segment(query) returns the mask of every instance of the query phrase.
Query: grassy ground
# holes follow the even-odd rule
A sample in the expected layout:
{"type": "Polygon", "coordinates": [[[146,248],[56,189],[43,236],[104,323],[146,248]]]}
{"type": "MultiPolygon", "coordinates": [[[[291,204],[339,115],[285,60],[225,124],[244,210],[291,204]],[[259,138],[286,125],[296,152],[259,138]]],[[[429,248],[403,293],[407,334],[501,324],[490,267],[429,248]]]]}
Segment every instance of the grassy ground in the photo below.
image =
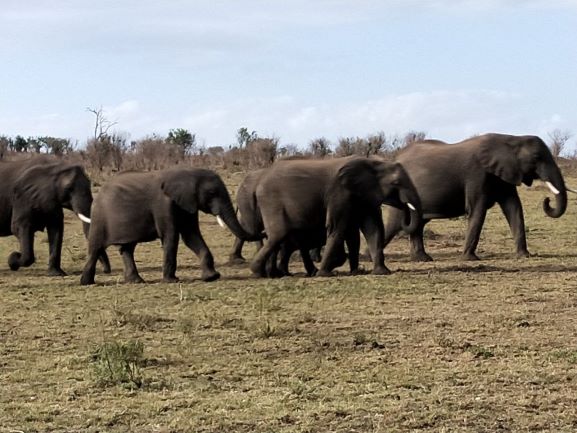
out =
{"type": "MultiPolygon", "coordinates": [[[[109,250],[115,271],[110,275],[96,274],[98,285],[84,288],[77,284],[86,253],[79,222],[68,221],[63,266],[71,276],[60,278],[46,277],[47,246],[44,235],[37,235],[38,264],[13,274],[4,263],[0,268],[0,432],[28,431],[145,432],[354,432],[394,432],[417,431],[451,432],[540,431],[571,432],[577,430],[577,298],[575,294],[577,270],[577,210],[573,197],[566,215],[557,221],[546,217],[540,208],[545,188],[521,189],[527,222],[529,247],[534,257],[517,261],[504,217],[495,209],[488,216],[479,249],[480,263],[459,261],[465,229],[464,219],[432,222],[427,247],[436,262],[419,264],[407,261],[407,239],[397,239],[387,248],[387,264],[395,273],[384,277],[369,276],[322,278],[291,277],[278,280],[252,279],[247,266],[226,266],[232,236],[209,218],[202,217],[202,229],[224,277],[215,283],[200,282],[196,257],[183,246],[179,255],[181,284],[161,284],[161,251],[158,242],[138,246],[136,254],[145,285],[122,285],[122,265],[114,249],[109,250]]],[[[15,245],[14,238],[1,238],[0,257],[5,258],[15,245]]],[[[233,191],[241,176],[234,174],[227,179],[233,191]]],[[[299,262],[293,263],[294,271],[303,272],[299,262]]]]}

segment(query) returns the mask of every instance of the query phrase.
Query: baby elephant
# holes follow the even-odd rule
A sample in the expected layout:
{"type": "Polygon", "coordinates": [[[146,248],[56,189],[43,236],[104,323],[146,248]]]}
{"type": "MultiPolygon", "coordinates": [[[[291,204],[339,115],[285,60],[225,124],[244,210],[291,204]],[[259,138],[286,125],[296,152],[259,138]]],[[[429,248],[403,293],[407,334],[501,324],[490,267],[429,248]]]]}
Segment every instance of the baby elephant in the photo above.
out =
{"type": "Polygon", "coordinates": [[[262,235],[252,235],[247,233],[238,222],[229,194],[221,178],[211,170],[187,168],[175,168],[157,172],[127,172],[119,174],[105,184],[94,201],[89,236],[88,258],[81,277],[81,285],[94,284],[95,268],[97,257],[110,245],[119,245],[124,264],[124,272],[125,282],[134,283],[144,282],[137,270],[133,255],[137,243],[150,241],[160,238],[164,250],[163,281],[174,282],[178,280],[175,274],[177,262],[177,250],[180,236],[188,247],[200,258],[203,281],[212,281],[218,279],[221,275],[215,270],[213,257],[199,230],[198,211],[219,216],[237,237],[250,241],[261,239],[262,235]]]}

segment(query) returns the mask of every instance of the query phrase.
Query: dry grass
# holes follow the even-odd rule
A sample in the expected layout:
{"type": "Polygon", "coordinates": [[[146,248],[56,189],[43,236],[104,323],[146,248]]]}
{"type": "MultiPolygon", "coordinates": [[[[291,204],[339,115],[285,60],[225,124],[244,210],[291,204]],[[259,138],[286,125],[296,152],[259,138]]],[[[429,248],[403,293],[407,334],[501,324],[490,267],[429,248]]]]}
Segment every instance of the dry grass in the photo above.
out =
{"type": "MultiPolygon", "coordinates": [[[[138,246],[137,257],[146,285],[123,285],[119,256],[111,249],[114,271],[109,277],[98,272],[96,287],[78,286],[85,248],[79,224],[69,220],[63,266],[71,275],[64,278],[46,278],[46,242],[38,235],[38,264],[13,274],[4,264],[0,270],[0,431],[136,432],[411,432],[576,431],[577,427],[577,301],[575,293],[577,270],[577,210],[573,197],[566,215],[557,221],[547,218],[539,208],[545,189],[521,190],[526,214],[529,247],[534,257],[522,260],[514,259],[513,244],[503,217],[496,209],[488,216],[478,254],[485,260],[474,263],[459,261],[465,225],[464,219],[430,223],[434,235],[427,245],[436,262],[419,264],[407,261],[408,241],[399,238],[388,248],[387,265],[396,272],[386,277],[344,275],[330,279],[297,277],[274,280],[251,279],[247,266],[225,266],[232,238],[209,218],[202,217],[202,227],[224,277],[215,283],[201,283],[195,255],[181,247],[178,284],[161,284],[161,252],[158,242],[138,246]],[[141,385],[105,384],[99,381],[96,355],[107,343],[128,344],[140,342],[145,350],[136,362],[141,385]]],[[[0,257],[6,258],[15,242],[13,238],[1,238],[0,257]]],[[[240,174],[226,179],[231,186],[239,182],[240,174]]],[[[298,261],[292,267],[303,273],[298,261]]]]}

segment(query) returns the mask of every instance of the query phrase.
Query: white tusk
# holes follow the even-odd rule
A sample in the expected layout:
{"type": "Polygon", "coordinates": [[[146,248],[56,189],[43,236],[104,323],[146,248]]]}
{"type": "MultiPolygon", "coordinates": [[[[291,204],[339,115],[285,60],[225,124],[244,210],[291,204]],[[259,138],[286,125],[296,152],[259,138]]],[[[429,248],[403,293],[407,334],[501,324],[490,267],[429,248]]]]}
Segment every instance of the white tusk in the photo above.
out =
{"type": "Polygon", "coordinates": [[[577,194],[577,190],[567,187],[566,186],[566,190],[572,193],[577,194]]]}
{"type": "Polygon", "coordinates": [[[221,216],[216,216],[217,221],[218,223],[222,228],[226,228],[226,226],[224,222],[220,217],[221,216]]]}
{"type": "Polygon", "coordinates": [[[552,193],[556,195],[560,194],[559,190],[555,188],[551,182],[547,181],[545,182],[547,186],[551,191],[552,193]]]}
{"type": "Polygon", "coordinates": [[[414,205],[413,205],[409,202],[406,203],[410,210],[415,211],[416,211],[416,209],[414,205]]]}
{"type": "Polygon", "coordinates": [[[84,222],[89,224],[91,223],[91,219],[87,217],[81,213],[78,213],[77,215],[80,220],[84,222]]]}

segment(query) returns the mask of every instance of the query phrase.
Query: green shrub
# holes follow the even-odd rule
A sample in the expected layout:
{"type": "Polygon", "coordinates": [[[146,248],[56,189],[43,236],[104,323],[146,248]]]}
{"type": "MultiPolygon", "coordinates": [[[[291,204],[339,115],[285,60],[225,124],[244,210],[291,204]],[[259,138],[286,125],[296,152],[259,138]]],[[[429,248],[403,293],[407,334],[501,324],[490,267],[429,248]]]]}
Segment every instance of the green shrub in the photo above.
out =
{"type": "Polygon", "coordinates": [[[143,343],[137,340],[131,340],[127,342],[108,341],[98,346],[92,356],[94,363],[94,370],[97,383],[101,386],[123,385],[132,388],[140,388],[143,383],[143,379],[140,368],[144,361],[144,347],[143,343]]]}

